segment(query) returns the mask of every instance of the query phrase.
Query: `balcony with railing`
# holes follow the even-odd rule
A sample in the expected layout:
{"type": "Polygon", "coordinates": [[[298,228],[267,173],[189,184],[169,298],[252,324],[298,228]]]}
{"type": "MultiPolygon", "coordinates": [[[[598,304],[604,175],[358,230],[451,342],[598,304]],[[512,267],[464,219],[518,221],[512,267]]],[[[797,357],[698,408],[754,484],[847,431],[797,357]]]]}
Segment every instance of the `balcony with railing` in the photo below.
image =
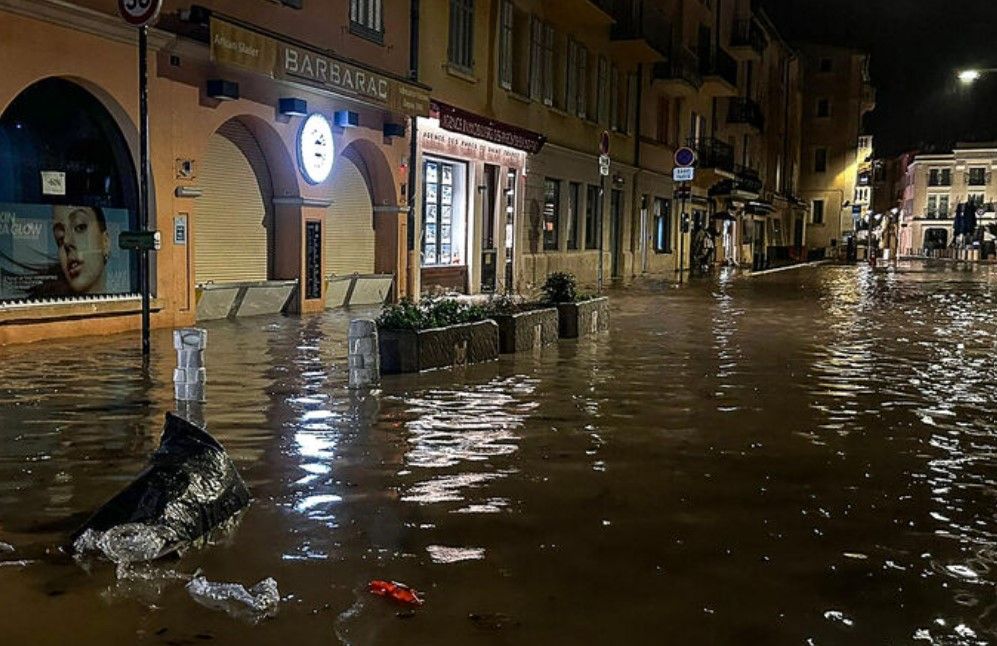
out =
{"type": "Polygon", "coordinates": [[[739,60],[745,60],[760,59],[768,45],[768,38],[754,17],[735,18],[732,28],[730,49],[732,54],[739,60]]]}
{"type": "Polygon", "coordinates": [[[544,9],[552,15],[563,16],[569,20],[574,20],[575,24],[582,25],[600,24],[609,25],[614,22],[613,10],[616,0],[544,0],[544,9]]]}
{"type": "Polygon", "coordinates": [[[737,62],[722,47],[705,52],[699,52],[700,75],[703,79],[703,89],[707,94],[720,97],[737,95],[738,66],[737,62]]]}
{"type": "Polygon", "coordinates": [[[764,130],[765,118],[760,105],[752,99],[744,97],[735,97],[730,99],[727,120],[727,124],[742,124],[747,125],[759,131],[764,130]]]}
{"type": "Polygon", "coordinates": [[[618,49],[625,49],[630,56],[639,60],[645,60],[649,62],[658,61],[666,57],[670,49],[672,29],[664,13],[653,4],[648,2],[636,2],[632,0],[605,0],[615,21],[610,34],[611,40],[618,49]]]}
{"type": "Polygon", "coordinates": [[[652,71],[653,80],[662,83],[666,90],[682,95],[688,96],[696,93],[703,84],[703,79],[700,72],[699,60],[696,54],[683,46],[675,46],[670,51],[666,61],[655,64],[652,71]]]}
{"type": "Polygon", "coordinates": [[[725,142],[711,137],[689,138],[687,145],[697,153],[697,167],[701,169],[716,169],[733,173],[735,168],[733,147],[725,142]]]}

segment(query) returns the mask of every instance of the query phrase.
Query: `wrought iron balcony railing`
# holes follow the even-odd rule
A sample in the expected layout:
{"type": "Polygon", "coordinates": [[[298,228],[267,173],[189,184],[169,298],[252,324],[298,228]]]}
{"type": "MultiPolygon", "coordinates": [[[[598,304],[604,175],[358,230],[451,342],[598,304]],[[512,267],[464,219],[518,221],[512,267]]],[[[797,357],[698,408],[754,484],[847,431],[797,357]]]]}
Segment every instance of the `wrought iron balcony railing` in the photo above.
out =
{"type": "Polygon", "coordinates": [[[731,35],[731,46],[736,47],[750,47],[761,56],[768,45],[768,39],[764,32],[753,17],[735,19],[731,35]]]}
{"type": "Polygon", "coordinates": [[[675,46],[669,52],[667,61],[654,64],[653,73],[654,78],[658,80],[682,80],[697,88],[701,87],[703,81],[700,72],[699,60],[696,54],[684,47],[675,46]]]}
{"type": "Polygon", "coordinates": [[[668,55],[671,43],[671,27],[664,13],[653,4],[646,2],[636,2],[632,0],[603,0],[610,8],[610,12],[615,20],[611,33],[611,40],[644,40],[664,57],[668,55]]]}
{"type": "Polygon", "coordinates": [[[727,122],[733,124],[746,124],[755,128],[760,131],[764,129],[765,118],[760,105],[752,99],[744,97],[735,97],[730,99],[727,122]]]}
{"type": "Polygon", "coordinates": [[[714,138],[704,137],[700,138],[690,138],[687,143],[689,147],[696,151],[698,160],[696,165],[700,168],[724,170],[728,172],[733,172],[735,167],[734,160],[734,149],[730,144],[714,138]]]}
{"type": "Polygon", "coordinates": [[[700,70],[701,77],[716,76],[721,78],[732,86],[737,87],[737,82],[738,68],[737,63],[727,52],[722,49],[714,49],[704,55],[701,51],[699,57],[700,70]]]}

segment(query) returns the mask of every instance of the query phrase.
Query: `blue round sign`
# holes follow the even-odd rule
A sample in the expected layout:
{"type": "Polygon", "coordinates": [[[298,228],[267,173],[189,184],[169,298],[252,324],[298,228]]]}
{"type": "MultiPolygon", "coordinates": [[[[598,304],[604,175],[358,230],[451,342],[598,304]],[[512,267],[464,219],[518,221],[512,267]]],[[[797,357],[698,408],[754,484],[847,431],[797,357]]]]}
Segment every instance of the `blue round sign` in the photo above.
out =
{"type": "Polygon", "coordinates": [[[696,155],[695,151],[687,147],[683,147],[676,150],[674,158],[675,164],[676,166],[685,167],[693,166],[696,161],[696,155]]]}

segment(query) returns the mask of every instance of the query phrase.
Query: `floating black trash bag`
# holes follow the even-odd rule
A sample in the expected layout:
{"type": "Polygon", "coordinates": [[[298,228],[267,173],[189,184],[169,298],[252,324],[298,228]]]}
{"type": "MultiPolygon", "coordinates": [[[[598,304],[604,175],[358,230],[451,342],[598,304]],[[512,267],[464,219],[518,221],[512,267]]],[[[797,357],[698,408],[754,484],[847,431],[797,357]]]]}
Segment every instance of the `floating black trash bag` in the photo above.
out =
{"type": "Polygon", "coordinates": [[[221,445],[204,430],[168,412],[159,448],[151,457],[149,466],[126,488],[106,503],[72,535],[73,547],[77,552],[100,549],[111,559],[120,562],[153,560],[170,554],[208,535],[215,528],[230,520],[250,502],[250,494],[234,464],[221,445]]]}

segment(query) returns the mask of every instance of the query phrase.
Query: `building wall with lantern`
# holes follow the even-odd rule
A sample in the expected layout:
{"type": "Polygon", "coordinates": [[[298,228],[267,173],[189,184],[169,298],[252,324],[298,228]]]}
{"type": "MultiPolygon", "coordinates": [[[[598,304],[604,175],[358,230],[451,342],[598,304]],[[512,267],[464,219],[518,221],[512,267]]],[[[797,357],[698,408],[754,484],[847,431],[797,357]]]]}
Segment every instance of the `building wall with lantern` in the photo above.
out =
{"type": "MultiPolygon", "coordinates": [[[[339,281],[357,274],[371,277],[367,290],[373,299],[407,295],[407,182],[409,147],[406,124],[428,104],[428,92],[406,79],[409,71],[409,10],[398,3],[384,3],[385,15],[377,17],[380,33],[362,33],[350,18],[350,3],[342,1],[331,10],[308,2],[301,11],[266,2],[204,2],[214,15],[282,53],[287,42],[324,59],[320,72],[341,61],[344,70],[361,71],[370,95],[307,77],[294,78],[216,60],[210,46],[213,24],[207,15],[188,15],[180,3],[168,2],[149,38],[150,162],[150,227],[162,232],[162,248],[152,253],[153,326],[178,327],[204,319],[281,311],[309,313],[343,302],[339,281]],[[303,174],[301,130],[306,114],[318,112],[332,125],[332,140],[315,150],[334,156],[330,174],[317,180],[303,174]],[[298,109],[281,112],[281,99],[296,98],[298,109]],[[208,81],[225,81],[220,90],[208,81]],[[382,87],[391,101],[378,96],[382,87]]],[[[115,2],[0,0],[0,67],[0,137],[6,154],[0,179],[0,344],[78,335],[82,324],[89,334],[136,330],[140,325],[135,256],[116,247],[117,233],[138,228],[138,98],[136,32],[117,16],[115,2]]]]}

